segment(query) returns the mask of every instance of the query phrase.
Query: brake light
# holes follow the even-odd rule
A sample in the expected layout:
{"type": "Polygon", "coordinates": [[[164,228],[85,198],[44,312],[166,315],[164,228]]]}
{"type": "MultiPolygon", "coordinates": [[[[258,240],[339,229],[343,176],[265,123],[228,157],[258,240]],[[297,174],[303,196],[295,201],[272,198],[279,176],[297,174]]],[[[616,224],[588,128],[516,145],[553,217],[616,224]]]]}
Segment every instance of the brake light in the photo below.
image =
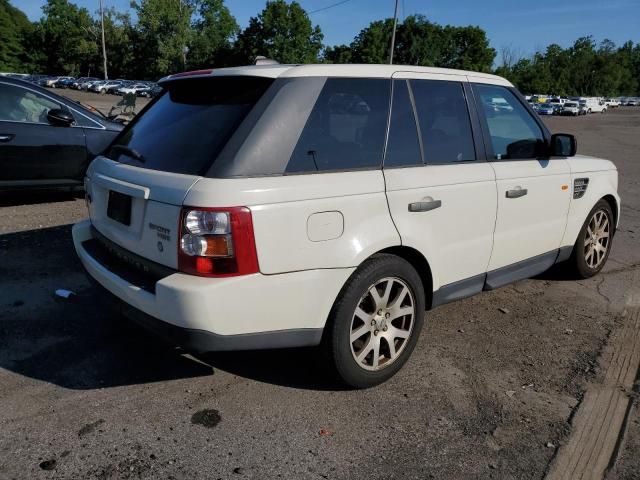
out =
{"type": "Polygon", "coordinates": [[[246,207],[212,208],[183,207],[180,218],[180,235],[178,249],[178,266],[180,271],[191,274],[213,277],[236,276],[257,273],[259,269],[253,228],[251,211],[246,207]]]}

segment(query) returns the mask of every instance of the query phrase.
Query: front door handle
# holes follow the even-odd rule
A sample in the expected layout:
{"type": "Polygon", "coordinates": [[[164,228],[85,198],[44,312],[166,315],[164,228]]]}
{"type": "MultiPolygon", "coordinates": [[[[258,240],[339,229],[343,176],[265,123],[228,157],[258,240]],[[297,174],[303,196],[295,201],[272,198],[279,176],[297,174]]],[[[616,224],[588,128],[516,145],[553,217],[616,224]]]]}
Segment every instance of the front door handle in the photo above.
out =
{"type": "Polygon", "coordinates": [[[11,134],[0,134],[0,142],[8,142],[12,140],[13,139],[15,135],[11,134]]]}
{"type": "Polygon", "coordinates": [[[527,195],[528,191],[527,189],[522,189],[524,188],[516,187],[518,188],[506,191],[506,198],[511,198],[511,199],[515,198],[519,198],[523,196],[527,195]]]}
{"type": "Polygon", "coordinates": [[[424,212],[432,210],[439,208],[442,204],[441,200],[432,200],[428,201],[424,201],[409,203],[408,208],[409,212],[424,212]]]}

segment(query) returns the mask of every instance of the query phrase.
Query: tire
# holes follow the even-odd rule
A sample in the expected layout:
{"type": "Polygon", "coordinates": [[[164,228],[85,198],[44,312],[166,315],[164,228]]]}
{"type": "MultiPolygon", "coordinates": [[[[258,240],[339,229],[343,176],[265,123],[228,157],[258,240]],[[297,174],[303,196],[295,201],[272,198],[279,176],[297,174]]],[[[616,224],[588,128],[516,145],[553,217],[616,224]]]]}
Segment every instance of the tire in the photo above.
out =
{"type": "Polygon", "coordinates": [[[363,263],[349,279],[343,288],[331,311],[325,330],[321,347],[326,360],[342,382],[353,388],[368,388],[382,383],[395,375],[409,358],[418,340],[424,322],[425,302],[424,288],[420,276],[409,262],[395,255],[377,254],[363,263]]]}
{"type": "Polygon", "coordinates": [[[615,231],[615,226],[613,214],[610,206],[608,202],[602,199],[600,199],[589,213],[580,231],[571,256],[568,262],[568,266],[572,272],[580,278],[584,279],[589,278],[597,274],[605,265],[611,250],[612,242],[615,231]],[[591,236],[590,231],[597,229],[598,221],[600,217],[601,226],[599,231],[604,234],[606,229],[606,237],[595,238],[591,236]],[[594,249],[593,244],[594,239],[601,246],[594,249]],[[606,228],[602,226],[604,222],[602,215],[606,220],[606,228]],[[596,253],[597,248],[605,248],[603,253],[601,249],[596,253]]]}

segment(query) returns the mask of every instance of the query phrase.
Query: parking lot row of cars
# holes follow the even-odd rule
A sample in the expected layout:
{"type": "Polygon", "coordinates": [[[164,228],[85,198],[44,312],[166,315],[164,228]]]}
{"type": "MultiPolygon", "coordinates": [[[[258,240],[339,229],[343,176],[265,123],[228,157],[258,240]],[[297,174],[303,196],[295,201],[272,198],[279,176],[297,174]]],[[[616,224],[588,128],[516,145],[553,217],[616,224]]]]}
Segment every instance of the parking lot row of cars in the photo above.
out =
{"type": "Polygon", "coordinates": [[[540,115],[555,115],[578,116],[586,115],[592,113],[606,113],[608,109],[615,108],[622,106],[640,106],[640,98],[631,97],[613,98],[589,97],[564,97],[536,96],[534,95],[525,97],[534,110],[540,115]]]}
{"type": "Polygon", "coordinates": [[[137,96],[149,98],[154,97],[160,93],[161,89],[155,82],[120,79],[110,80],[102,80],[95,77],[80,77],[36,75],[14,74],[7,74],[6,76],[20,79],[41,86],[51,88],[65,88],[88,91],[103,94],[123,95],[131,92],[137,96]]]}

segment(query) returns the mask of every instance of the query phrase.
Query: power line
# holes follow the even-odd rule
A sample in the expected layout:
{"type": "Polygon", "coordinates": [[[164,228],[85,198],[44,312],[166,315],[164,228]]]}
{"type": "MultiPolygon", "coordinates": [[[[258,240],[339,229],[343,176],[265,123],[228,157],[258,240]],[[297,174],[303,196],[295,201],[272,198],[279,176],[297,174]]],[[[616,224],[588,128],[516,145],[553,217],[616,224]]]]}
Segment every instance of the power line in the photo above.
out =
{"type": "Polygon", "coordinates": [[[308,12],[309,15],[312,14],[320,12],[346,3],[352,0],[343,0],[341,1],[324,7],[308,12]]]}

